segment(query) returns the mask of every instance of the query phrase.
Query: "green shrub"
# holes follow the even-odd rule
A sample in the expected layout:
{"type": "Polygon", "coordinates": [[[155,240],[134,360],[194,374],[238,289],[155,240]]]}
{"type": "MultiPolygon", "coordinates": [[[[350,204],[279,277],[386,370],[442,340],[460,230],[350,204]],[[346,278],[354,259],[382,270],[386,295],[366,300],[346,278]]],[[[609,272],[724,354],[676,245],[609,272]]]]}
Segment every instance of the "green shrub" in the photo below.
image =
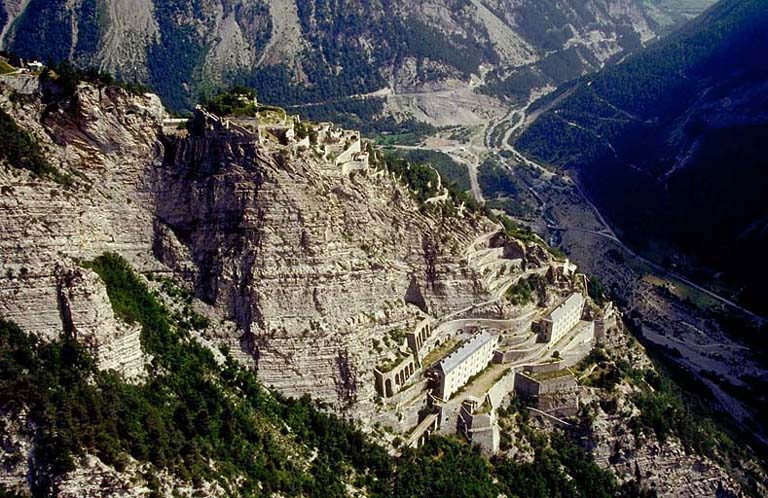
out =
{"type": "Polygon", "coordinates": [[[213,97],[204,101],[202,105],[209,111],[220,116],[254,116],[258,109],[256,103],[256,91],[250,88],[239,86],[235,86],[226,91],[219,93],[213,97]]]}
{"type": "Polygon", "coordinates": [[[50,164],[44,156],[41,148],[37,141],[27,132],[17,125],[14,119],[0,108],[0,161],[5,162],[12,167],[28,170],[37,177],[50,179],[64,185],[71,185],[73,181],[71,177],[60,172],[50,164]]]}

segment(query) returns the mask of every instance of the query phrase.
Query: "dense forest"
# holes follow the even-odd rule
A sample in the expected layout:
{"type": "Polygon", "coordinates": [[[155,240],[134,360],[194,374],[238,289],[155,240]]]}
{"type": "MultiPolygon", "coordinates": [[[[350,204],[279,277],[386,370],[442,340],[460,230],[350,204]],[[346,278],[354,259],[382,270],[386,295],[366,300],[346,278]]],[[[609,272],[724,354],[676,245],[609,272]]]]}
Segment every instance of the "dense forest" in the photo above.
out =
{"type": "Polygon", "coordinates": [[[5,26],[8,20],[8,16],[6,11],[5,9],[5,5],[4,3],[0,3],[0,26],[5,26]]]}
{"type": "MultiPolygon", "coordinates": [[[[453,75],[464,78],[476,72],[480,64],[497,62],[498,57],[489,44],[479,42],[487,37],[480,28],[470,25],[476,32],[465,37],[447,34],[415,17],[390,16],[379,10],[378,2],[369,0],[353,7],[344,2],[317,1],[296,3],[304,35],[316,56],[305,60],[302,65],[308,84],[298,86],[294,84],[292,76],[280,65],[240,75],[238,81],[256,88],[265,100],[285,105],[307,102],[324,102],[348,96],[369,93],[385,87],[389,84],[385,75],[387,68],[401,66],[405,58],[414,58],[417,62],[418,80],[430,80],[453,75]],[[423,63],[428,59],[442,67],[423,63]]],[[[465,1],[455,1],[457,11],[467,5],[465,1]]],[[[385,4],[385,12],[390,12],[394,6],[385,4]]]]}

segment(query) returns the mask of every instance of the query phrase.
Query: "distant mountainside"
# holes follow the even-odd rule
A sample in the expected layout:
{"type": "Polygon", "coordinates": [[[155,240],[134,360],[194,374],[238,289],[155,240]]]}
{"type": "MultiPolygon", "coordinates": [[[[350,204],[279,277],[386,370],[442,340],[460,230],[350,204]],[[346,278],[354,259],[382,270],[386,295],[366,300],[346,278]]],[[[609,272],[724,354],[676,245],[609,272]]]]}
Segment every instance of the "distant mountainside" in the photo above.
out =
{"type": "Polygon", "coordinates": [[[516,142],[519,149],[540,160],[575,171],[591,197],[618,224],[628,241],[649,253],[659,250],[658,242],[663,243],[661,255],[675,254],[669,248],[682,250],[693,257],[680,262],[691,268],[711,267],[720,272],[721,282],[738,285],[743,302],[764,314],[768,309],[763,287],[768,271],[758,262],[768,247],[768,178],[764,150],[768,134],[768,65],[764,62],[768,47],[768,0],[724,0],[683,30],[570,89],[561,91],[561,100],[551,97],[536,106],[547,110],[516,142]]]}
{"type": "MultiPolygon", "coordinates": [[[[488,63],[486,92],[525,100],[532,88],[556,84],[599,68],[605,60],[625,50],[637,48],[681,19],[680,0],[563,0],[374,0],[329,2],[325,0],[260,0],[248,1],[198,0],[191,2],[64,0],[0,1],[3,46],[24,57],[58,61],[68,59],[84,66],[99,66],[125,79],[149,83],[173,109],[187,108],[210,88],[236,83],[255,85],[266,100],[282,104],[326,100],[336,97],[369,93],[385,88],[411,89],[458,80],[467,82],[488,63]]],[[[688,0],[684,7],[695,12],[713,0],[688,0]]]]}

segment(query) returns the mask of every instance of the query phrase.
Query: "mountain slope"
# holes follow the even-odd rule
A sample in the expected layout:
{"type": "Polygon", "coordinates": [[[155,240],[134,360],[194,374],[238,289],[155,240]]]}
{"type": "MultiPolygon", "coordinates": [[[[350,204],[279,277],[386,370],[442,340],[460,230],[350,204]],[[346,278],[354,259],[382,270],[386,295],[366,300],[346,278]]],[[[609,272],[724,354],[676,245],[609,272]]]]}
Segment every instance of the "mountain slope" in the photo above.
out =
{"type": "Polygon", "coordinates": [[[694,259],[677,261],[695,268],[701,264],[724,272],[723,280],[743,289],[740,298],[750,307],[765,314],[762,284],[768,276],[763,265],[752,266],[744,262],[757,261],[768,245],[768,213],[763,195],[768,189],[763,147],[768,131],[768,69],[762,61],[768,45],[768,3],[763,0],[744,2],[727,0],[719,4],[677,34],[579,84],[572,94],[547,111],[516,141],[519,148],[539,160],[573,170],[599,206],[609,215],[633,245],[649,251],[656,240],[691,255],[694,259]]]}
{"type": "Polygon", "coordinates": [[[266,100],[278,103],[311,102],[372,92],[389,87],[405,91],[479,77],[483,63],[494,66],[487,92],[525,99],[532,88],[559,83],[599,67],[604,61],[623,50],[637,48],[674,19],[656,15],[670,9],[638,0],[600,0],[556,2],[549,0],[432,0],[425,2],[410,0],[323,1],[261,0],[246,3],[203,0],[188,3],[141,0],[97,4],[96,0],[31,0],[27,3],[4,0],[4,10],[15,13],[4,24],[3,46],[23,57],[57,61],[68,59],[84,66],[100,66],[126,80],[140,80],[149,84],[175,109],[187,108],[211,88],[236,82],[255,85],[266,100]]]}
{"type": "MultiPolygon", "coordinates": [[[[170,120],[155,95],[45,75],[10,74],[0,78],[1,139],[0,159],[0,393],[0,496],[7,487],[28,496],[94,497],[227,496],[279,495],[284,496],[458,497],[537,496],[637,496],[643,489],[715,495],[721,489],[738,492],[747,482],[743,465],[728,475],[721,462],[749,462],[753,457],[708,423],[665,381],[599,294],[600,306],[590,300],[584,318],[602,321],[604,347],[575,366],[589,407],[577,412],[578,398],[568,394],[574,409],[568,432],[554,428],[529,413],[521,397],[504,409],[491,408],[503,420],[505,456],[490,460],[457,439],[431,438],[422,449],[404,448],[403,439],[422,418],[427,380],[416,374],[397,398],[384,399],[375,392],[374,369],[400,359],[408,331],[447,319],[446,344],[457,322],[471,333],[479,322],[522,328],[529,340],[532,318],[586,283],[569,262],[557,259],[530,233],[486,217],[471,204],[457,206],[462,195],[443,188],[433,169],[390,160],[366,146],[352,162],[340,161],[360,136],[329,125],[294,121],[277,108],[264,106],[247,117],[223,119],[199,109],[193,120],[170,120]],[[284,395],[309,395],[325,403],[322,411],[306,398],[290,401],[260,386],[268,383],[284,395]],[[358,421],[353,425],[327,413],[332,410],[358,421]],[[369,167],[347,170],[363,161],[368,153],[369,167]]],[[[565,357],[575,363],[593,342],[569,339],[555,352],[541,344],[545,358],[565,357]]],[[[455,434],[456,424],[445,424],[440,431],[455,434]]]]}

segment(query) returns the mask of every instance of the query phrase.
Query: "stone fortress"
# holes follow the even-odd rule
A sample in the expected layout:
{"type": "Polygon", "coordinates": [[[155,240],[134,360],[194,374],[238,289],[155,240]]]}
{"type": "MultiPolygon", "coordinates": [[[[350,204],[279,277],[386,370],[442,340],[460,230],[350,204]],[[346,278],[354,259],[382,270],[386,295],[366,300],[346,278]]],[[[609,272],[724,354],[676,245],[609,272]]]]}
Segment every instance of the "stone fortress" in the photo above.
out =
{"type": "MultiPolygon", "coordinates": [[[[518,377],[532,366],[551,362],[556,352],[565,370],[590,350],[595,335],[611,327],[606,319],[595,328],[580,320],[557,340],[544,341],[533,324],[541,318],[559,319],[552,307],[572,294],[586,291],[572,264],[554,259],[538,242],[524,243],[506,235],[501,225],[453,221],[441,252],[433,248],[441,226],[420,211],[398,182],[371,166],[373,150],[361,141],[360,134],[325,123],[305,123],[277,108],[267,108],[256,117],[222,118],[199,108],[191,120],[168,119],[156,98],[128,96],[118,91],[102,92],[84,85],[77,103],[78,128],[54,115],[46,126],[72,144],[65,152],[49,145],[59,165],[88,158],[99,148],[113,147],[116,139],[132,162],[106,157],[93,174],[104,199],[117,199],[97,209],[80,209],[78,198],[41,196],[32,185],[15,184],[19,194],[5,201],[3,214],[15,231],[14,240],[28,241],[29,249],[4,266],[20,274],[22,266],[38,278],[8,278],[0,281],[5,315],[42,336],[58,334],[61,302],[70,303],[74,325],[83,332],[98,321],[113,321],[99,280],[87,271],[85,279],[71,279],[73,290],[63,287],[63,276],[49,270],[62,256],[39,248],[66,248],[85,260],[115,249],[142,271],[168,268],[191,281],[216,273],[199,293],[240,327],[207,338],[228,346],[244,361],[258,361],[259,379],[291,396],[308,392],[323,400],[341,398],[376,406],[366,419],[407,436],[407,444],[415,445],[431,432],[461,432],[491,453],[498,448],[497,412],[515,393],[518,377]],[[547,280],[547,298],[524,306],[511,306],[505,295],[517,282],[534,277],[547,280]],[[17,221],[33,202],[46,224],[32,231],[17,221]],[[220,241],[238,238],[243,253],[221,255],[210,250],[220,241]],[[98,297],[105,316],[85,317],[78,313],[98,297]],[[369,348],[370,341],[383,338],[396,327],[403,332],[387,344],[369,348]],[[47,312],[30,317],[22,313],[33,303],[47,312]],[[76,286],[92,279],[94,290],[85,295],[76,286]],[[383,258],[369,242],[391,245],[383,258]],[[147,190],[147,164],[152,167],[154,190],[147,190]],[[81,213],[77,218],[60,217],[59,210],[81,213]],[[159,130],[152,123],[162,124],[162,147],[157,146],[159,130]],[[214,200],[201,194],[209,191],[221,192],[214,200]],[[88,233],[89,245],[79,244],[81,234],[88,233]],[[352,285],[356,299],[343,300],[352,285]],[[106,114],[91,114],[102,109],[112,109],[106,114]]],[[[93,340],[99,361],[135,378],[143,375],[136,329],[115,327],[115,337],[93,340]],[[125,364],[115,364],[115,358],[133,358],[125,364]]],[[[553,380],[531,377],[545,386],[532,396],[547,396],[553,380]]],[[[42,128],[28,117],[27,126],[42,128]]]]}
{"type": "MultiPolygon", "coordinates": [[[[300,116],[290,115],[280,108],[267,106],[254,117],[221,117],[209,112],[199,104],[195,111],[195,116],[192,120],[184,118],[169,118],[164,120],[164,133],[179,136],[187,136],[187,124],[196,121],[213,129],[219,129],[223,132],[240,134],[250,140],[255,140],[259,146],[286,150],[294,154],[300,151],[311,151],[320,157],[328,164],[334,166],[333,170],[324,172],[348,175],[357,171],[369,170],[369,153],[363,150],[363,142],[358,132],[341,129],[333,123],[326,122],[315,124],[301,122],[300,116]]],[[[258,102],[253,103],[258,107],[258,102]]]]}
{"type": "Polygon", "coordinates": [[[405,336],[393,361],[374,370],[377,390],[382,399],[381,424],[390,423],[393,430],[408,433],[405,444],[417,447],[431,432],[449,433],[458,431],[488,454],[499,452],[500,434],[497,411],[507,405],[514,395],[532,400],[532,412],[556,424],[569,425],[562,417],[574,416],[578,407],[577,381],[569,369],[585,357],[608,330],[616,327],[615,313],[611,305],[602,310],[587,310],[586,281],[571,263],[538,254],[541,245],[506,239],[501,231],[477,239],[465,257],[487,277],[489,288],[496,289],[491,300],[437,318],[427,317],[405,336]],[[548,290],[545,302],[510,307],[505,297],[510,288],[522,280],[533,277],[544,278],[548,290]],[[390,416],[393,410],[399,415],[395,423],[390,416]]]}

